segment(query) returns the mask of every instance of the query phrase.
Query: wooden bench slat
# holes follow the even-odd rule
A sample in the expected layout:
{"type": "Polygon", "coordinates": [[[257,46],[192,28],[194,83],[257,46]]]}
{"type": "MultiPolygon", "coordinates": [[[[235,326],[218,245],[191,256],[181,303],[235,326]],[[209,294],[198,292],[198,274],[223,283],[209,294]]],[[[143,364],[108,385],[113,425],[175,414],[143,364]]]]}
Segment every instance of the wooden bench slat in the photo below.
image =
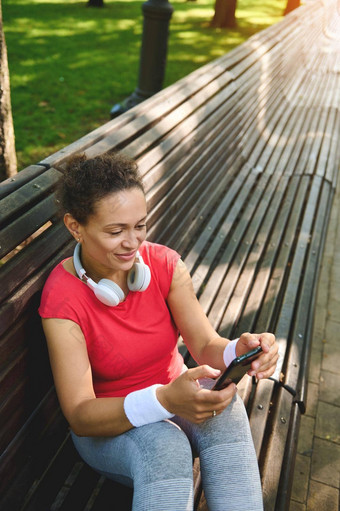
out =
{"type": "MultiPolygon", "coordinates": [[[[308,216],[305,212],[299,234],[296,240],[296,246],[290,268],[287,284],[285,288],[283,303],[280,313],[280,317],[277,324],[276,329],[279,345],[282,353],[286,353],[288,338],[296,308],[297,294],[300,279],[303,272],[304,263],[309,244],[309,238],[314,215],[313,209],[314,205],[317,200],[320,187],[320,180],[315,177],[311,185],[311,192],[307,204],[308,216]]],[[[276,375],[283,369],[280,360],[277,365],[276,375]]]]}
{"type": "Polygon", "coordinates": [[[0,375],[1,389],[0,400],[2,403],[5,399],[7,394],[12,392],[13,388],[17,382],[21,380],[21,374],[25,373],[27,369],[26,364],[27,366],[27,348],[19,353],[10,363],[4,364],[4,368],[2,368],[0,375]]]}
{"type": "Polygon", "coordinates": [[[16,248],[21,242],[33,234],[47,222],[57,214],[57,210],[53,196],[48,196],[24,214],[23,214],[9,225],[3,228],[0,233],[0,258],[8,254],[12,250],[16,248]]]}
{"type": "Polygon", "coordinates": [[[0,303],[8,298],[15,290],[19,286],[40,268],[56,253],[65,245],[70,242],[71,236],[60,221],[52,225],[36,238],[25,248],[25,252],[20,251],[0,269],[1,280],[3,287],[0,303]]]}
{"type": "Polygon", "coordinates": [[[301,412],[297,404],[293,402],[290,415],[290,420],[286,440],[285,451],[282,463],[282,468],[279,480],[276,500],[275,505],[275,511],[286,511],[288,503],[287,495],[291,496],[293,481],[291,474],[292,470],[294,473],[295,464],[295,460],[297,452],[297,446],[298,434],[301,418],[301,412]]]}
{"type": "MultiPolygon", "coordinates": [[[[222,220],[225,218],[224,223],[225,227],[216,240],[218,245],[214,252],[215,254],[219,249],[223,240],[228,234],[228,225],[232,225],[234,220],[239,213],[240,206],[235,204],[235,197],[242,197],[246,193],[246,189],[252,185],[256,178],[248,164],[244,164],[241,168],[239,172],[236,176],[232,176],[232,180],[223,198],[220,202],[209,220],[208,228],[203,230],[188,254],[185,259],[188,270],[192,273],[200,257],[213,234],[220,225],[222,220]],[[228,217],[224,218],[227,213],[228,217]],[[245,192],[241,188],[244,187],[245,192]]],[[[209,253],[206,253],[202,263],[209,266],[215,255],[209,257],[209,253]]],[[[199,282],[196,280],[195,290],[198,291],[202,281],[202,273],[199,282]]]]}
{"type": "Polygon", "coordinates": [[[30,208],[49,192],[50,190],[54,188],[61,174],[53,168],[40,175],[17,190],[15,194],[11,194],[1,200],[1,212],[0,225],[9,222],[11,217],[17,217],[21,215],[30,208]]]}
{"type": "MultiPolygon", "coordinates": [[[[298,339],[294,342],[295,346],[299,345],[299,331],[306,331],[306,310],[310,309],[307,304],[306,300],[311,300],[312,293],[311,290],[315,284],[313,282],[315,278],[316,268],[316,262],[313,248],[319,246],[324,230],[324,223],[327,218],[327,214],[320,216],[319,224],[312,245],[309,251],[311,262],[308,266],[308,271],[305,272],[304,279],[309,284],[305,287],[303,286],[305,297],[299,300],[299,310],[295,328],[291,335],[291,339],[298,339]]],[[[270,402],[272,397],[273,388],[269,382],[263,382],[257,386],[256,397],[250,416],[250,423],[254,425],[255,430],[253,434],[257,448],[257,453],[262,444],[270,402]],[[262,429],[260,426],[262,422],[262,429]]],[[[299,374],[299,378],[303,380],[306,376],[306,367],[300,367],[300,360],[305,360],[308,368],[308,357],[305,358],[300,355],[300,359],[297,355],[296,349],[290,350],[287,365],[288,370],[285,382],[289,387],[296,389],[297,385],[303,386],[303,381],[299,383],[289,377],[290,371],[294,373],[296,367],[299,374]]],[[[324,190],[330,186],[324,186],[323,195],[319,202],[323,204],[324,209],[327,209],[329,202],[329,189],[324,190]]],[[[303,404],[306,396],[301,394],[297,388],[298,396],[294,398],[294,402],[297,400],[303,404]]],[[[303,336],[304,350],[308,350],[308,339],[306,340],[308,332],[303,336]]]]}
{"type": "Polygon", "coordinates": [[[327,120],[323,135],[324,136],[320,136],[320,147],[317,164],[316,174],[320,176],[325,176],[325,179],[331,182],[333,181],[333,177],[335,165],[334,164],[334,160],[332,160],[333,171],[330,177],[328,171],[328,163],[332,142],[333,137],[337,139],[336,135],[333,135],[333,132],[336,133],[336,129],[334,130],[335,121],[336,117],[336,111],[332,108],[327,111],[327,120]]]}
{"type": "MultiPolygon", "coordinates": [[[[206,185],[199,200],[196,200],[189,211],[187,211],[187,221],[190,222],[190,231],[198,234],[204,231],[205,227],[209,222],[215,207],[217,207],[219,197],[225,193],[232,184],[234,179],[238,179],[238,174],[241,170],[244,163],[243,159],[235,153],[235,158],[229,157],[227,161],[216,162],[217,168],[222,174],[215,173],[209,182],[206,185]],[[212,190],[220,191],[220,194],[216,193],[212,194],[212,190]]],[[[197,237],[186,237],[187,229],[182,216],[182,223],[176,222],[172,219],[163,235],[160,235],[160,240],[164,243],[167,238],[170,245],[177,248],[185,259],[197,237]]],[[[183,193],[177,200],[184,202],[186,198],[183,193]]]]}
{"type": "MultiPolygon", "coordinates": [[[[291,266],[291,248],[294,241],[296,231],[299,217],[302,211],[305,194],[310,181],[297,176],[292,178],[292,184],[290,188],[293,193],[287,194],[281,209],[281,218],[279,219],[280,225],[283,221],[283,228],[278,224],[281,231],[280,242],[277,255],[275,253],[276,263],[269,280],[264,298],[263,304],[256,320],[256,329],[263,331],[275,329],[280,308],[275,301],[275,297],[280,296],[280,289],[283,289],[283,283],[285,279],[289,275],[291,266]],[[287,218],[286,213],[288,213],[290,217],[289,223],[285,226],[287,218]],[[294,205],[294,210],[290,212],[291,205],[294,205]]],[[[267,249],[271,250],[269,244],[267,249]]]]}
{"type": "Polygon", "coordinates": [[[26,311],[26,314],[21,315],[15,326],[6,335],[2,344],[3,356],[1,363],[0,380],[1,384],[0,407],[3,423],[0,442],[1,446],[0,453],[5,449],[5,437],[10,438],[23,427],[25,422],[52,386],[53,381],[49,365],[46,343],[42,339],[42,328],[40,323],[32,324],[32,312],[26,311]],[[27,341],[27,331],[31,338],[27,341]],[[12,352],[7,353],[12,347],[12,352]]]}
{"type": "MultiPolygon", "coordinates": [[[[233,333],[229,334],[233,336],[237,336],[236,331],[240,332],[239,319],[241,315],[244,319],[243,327],[246,327],[244,331],[249,331],[255,328],[250,322],[253,316],[252,311],[260,310],[265,290],[266,274],[268,279],[269,274],[273,267],[264,265],[262,257],[268,242],[268,235],[276,226],[275,222],[287,183],[285,179],[280,182],[278,178],[271,181],[265,186],[264,193],[270,197],[269,207],[264,201],[259,200],[257,208],[253,215],[246,232],[242,237],[243,241],[238,251],[237,257],[235,260],[241,269],[240,275],[234,285],[230,286],[233,291],[233,295],[228,304],[228,311],[231,311],[233,316],[237,318],[234,322],[233,333]],[[261,284],[262,294],[258,286],[252,301],[250,298],[254,285],[259,280],[261,284]]],[[[223,318],[224,330],[230,322],[225,311],[223,318]]],[[[273,241],[271,241],[267,251],[273,251],[273,241]]],[[[282,226],[281,221],[278,225],[282,226]]]]}
{"type": "Polygon", "coordinates": [[[10,194],[46,171],[46,166],[42,165],[32,165],[27,167],[14,176],[0,182],[0,200],[3,200],[6,196],[10,194]]]}
{"type": "MultiPolygon", "coordinates": [[[[82,462],[80,461],[76,461],[62,487],[59,491],[51,505],[51,511],[54,511],[66,509],[71,509],[75,511],[83,511],[84,508],[92,493],[92,488],[98,480],[100,476],[82,462]]],[[[32,511],[33,511],[34,507],[32,507],[32,511]]]]}
{"type": "MultiPolygon", "coordinates": [[[[301,286],[303,291],[295,308],[296,317],[292,334],[294,349],[291,349],[287,363],[285,383],[298,392],[299,380],[301,377],[301,361],[308,361],[309,345],[310,341],[304,333],[309,330],[307,329],[308,322],[312,322],[312,318],[305,312],[311,309],[309,304],[312,299],[313,295],[312,291],[316,284],[315,280],[318,274],[317,270],[318,266],[318,247],[323,246],[323,242],[326,232],[325,226],[329,215],[329,207],[332,197],[332,191],[329,183],[321,182],[317,175],[312,184],[310,198],[305,211],[305,220],[302,225],[302,230],[305,230],[306,234],[303,241],[298,241],[307,245],[306,255],[304,259],[304,268],[302,273],[303,285],[301,286]],[[316,216],[316,204],[319,204],[319,208],[322,214],[316,216]],[[313,222],[314,225],[309,225],[313,222]]],[[[303,403],[301,395],[295,398],[303,403]]],[[[303,375],[303,379],[308,375],[303,375]]]]}
{"type": "Polygon", "coordinates": [[[195,123],[191,124],[191,118],[188,119],[188,126],[184,125],[174,129],[171,133],[154,148],[150,149],[146,157],[141,157],[138,161],[138,165],[147,189],[158,181],[165,169],[170,171],[174,164],[182,166],[185,160],[184,155],[194,160],[194,158],[191,153],[198,150],[201,147],[208,147],[209,143],[209,139],[212,143],[214,138],[213,133],[218,136],[221,130],[228,134],[235,130],[235,118],[239,117],[239,112],[236,96],[232,87],[230,87],[227,99],[218,95],[213,102],[203,106],[197,114],[202,112],[202,117],[195,116],[195,123]],[[207,114],[211,106],[217,108],[214,112],[214,116],[208,116],[207,114]],[[230,108],[227,113],[223,105],[227,100],[230,108]]]}
{"type": "Polygon", "coordinates": [[[224,199],[220,204],[211,218],[206,229],[201,234],[192,248],[188,256],[188,267],[193,274],[193,280],[195,292],[199,295],[202,306],[207,311],[202,296],[199,292],[200,288],[204,283],[210,267],[216,257],[231,229],[234,221],[238,216],[251,188],[254,184],[256,180],[256,176],[251,170],[247,164],[241,168],[240,172],[233,181],[224,199]],[[199,271],[197,271],[197,266],[199,260],[199,271]],[[223,219],[223,225],[220,224],[223,219]],[[202,260],[202,253],[204,256],[202,260]]]}
{"type": "Polygon", "coordinates": [[[49,461],[53,456],[65,434],[66,427],[65,420],[61,415],[58,407],[54,389],[50,391],[22,428],[14,437],[11,443],[11,449],[6,449],[1,455],[0,459],[1,463],[0,470],[0,495],[10,482],[12,482],[11,489],[8,489],[8,498],[15,503],[15,497],[20,502],[22,498],[28,491],[32,484],[32,478],[40,477],[40,474],[45,471],[49,461]],[[18,471],[18,466],[22,467],[22,471],[18,471]],[[43,430],[38,426],[44,424],[43,430]],[[17,494],[20,488],[21,493],[17,494]]]}
{"type": "Polygon", "coordinates": [[[288,264],[290,249],[297,223],[288,224],[293,201],[297,201],[295,208],[299,209],[303,206],[304,193],[299,194],[299,177],[290,178],[285,175],[281,179],[267,212],[268,217],[275,219],[271,230],[271,234],[264,245],[258,246],[262,251],[261,256],[261,264],[247,299],[242,316],[235,330],[235,336],[239,335],[243,331],[267,331],[273,328],[273,316],[275,304],[274,297],[278,296],[278,292],[288,264]],[[274,284],[274,290],[270,288],[271,280],[274,284]]]}
{"type": "Polygon", "coordinates": [[[242,260],[252,247],[248,240],[243,243],[241,239],[246,232],[247,228],[247,224],[250,220],[251,214],[255,212],[256,208],[256,204],[246,197],[248,218],[234,226],[231,235],[230,242],[224,247],[215,270],[210,274],[208,282],[204,284],[204,290],[200,298],[201,302],[208,311],[209,318],[213,325],[220,330],[220,333],[228,337],[229,333],[222,327],[221,323],[226,307],[230,305],[230,301],[236,285],[242,271],[242,260]],[[215,286],[214,282],[219,282],[218,295],[212,292],[215,286]]]}
{"type": "MultiPolygon", "coordinates": [[[[249,248],[252,246],[252,237],[256,234],[256,230],[252,228],[252,224],[248,225],[246,220],[236,227],[232,234],[232,240],[227,247],[225,251],[221,256],[218,266],[211,275],[210,280],[212,282],[222,282],[229,266],[234,277],[230,277],[233,282],[237,279],[237,275],[240,270],[237,264],[234,269],[231,266],[237,250],[245,251],[245,245],[238,250],[238,241],[244,238],[249,248]],[[247,228],[251,237],[245,235],[247,228]]],[[[210,309],[209,318],[216,327],[219,324],[223,313],[229,301],[233,287],[229,284],[222,284],[223,288],[219,291],[220,298],[214,301],[214,306],[211,308],[213,301],[213,294],[210,290],[210,283],[205,285],[205,289],[200,298],[201,302],[206,310],[210,309]]],[[[263,202],[263,207],[261,205],[261,201],[260,197],[263,192],[264,186],[270,176],[262,175],[263,184],[254,191],[254,195],[250,199],[247,205],[248,209],[247,218],[252,218],[257,207],[259,206],[266,208],[266,202],[263,202]]],[[[271,194],[275,193],[278,177],[273,182],[268,185],[272,188],[271,194]]],[[[268,218],[272,219],[275,218],[275,211],[270,211],[268,218]]],[[[262,211],[260,218],[257,219],[257,224],[261,223],[264,215],[264,211],[262,211]]],[[[278,198],[277,206],[274,200],[274,209],[278,208],[280,203],[278,198]]],[[[280,186],[283,186],[287,179],[282,181],[280,186]]],[[[244,202],[248,201],[246,196],[244,202]]],[[[240,263],[239,258],[236,262],[240,263]]]]}
{"type": "MultiPolygon", "coordinates": [[[[335,113],[333,132],[331,139],[331,144],[326,167],[325,176],[328,181],[332,182],[333,188],[336,188],[336,184],[338,179],[338,173],[339,165],[336,163],[340,161],[340,146],[339,142],[340,128],[340,114],[339,108],[335,113]],[[338,133],[338,136],[333,135],[338,133]]],[[[340,86],[340,80],[339,83],[340,86]]]]}
{"type": "MultiPolygon", "coordinates": [[[[143,181],[148,192],[150,206],[156,207],[159,196],[155,194],[155,190],[162,188],[169,175],[172,175],[174,180],[177,173],[180,177],[184,170],[188,168],[190,164],[195,163],[198,158],[202,158],[203,152],[209,152],[210,145],[221,153],[220,142],[232,132],[239,118],[237,109],[232,109],[231,114],[226,117],[224,111],[213,119],[208,120],[193,130],[190,131],[183,141],[184,134],[180,133],[178,136],[166,138],[164,143],[170,146],[169,141],[171,144],[171,153],[167,155],[161,144],[159,148],[162,154],[159,162],[155,162],[155,166],[152,165],[152,160],[146,159],[143,166],[143,159],[137,161],[141,170],[141,174],[144,174],[143,181]],[[143,167],[150,164],[148,173],[143,173],[143,167]],[[152,203],[150,203],[150,196],[152,192],[154,198],[152,203]],[[182,137],[182,144],[179,146],[179,141],[182,137]]],[[[153,153],[154,149],[149,152],[153,153]]]]}
{"type": "MultiPolygon", "coordinates": [[[[221,320],[219,328],[224,335],[229,336],[234,336],[233,330],[238,320],[241,305],[236,295],[232,300],[236,304],[231,304],[229,299],[227,303],[221,303],[217,302],[221,311],[218,316],[221,320]],[[221,312],[223,312],[223,319],[221,316],[221,312]],[[228,305],[227,311],[226,309],[226,305],[228,305]]],[[[220,293],[223,297],[225,293],[227,297],[230,296],[231,291],[236,283],[240,270],[237,265],[239,264],[239,260],[235,258],[236,266],[233,266],[234,271],[235,275],[227,275],[227,278],[223,282],[220,293]]],[[[270,325],[271,330],[275,329],[274,330],[280,338],[280,335],[277,327],[273,324],[270,325]]],[[[295,208],[297,204],[294,202],[293,207],[295,208]]],[[[302,207],[303,203],[301,200],[300,207],[302,207]]],[[[247,293],[243,294],[246,298],[247,293]]],[[[244,259],[242,264],[245,264],[244,259]]],[[[278,299],[275,301],[279,303],[278,299]]],[[[213,307],[216,307],[215,303],[213,307]]]]}
{"type": "MultiPolygon", "coordinates": [[[[254,280],[253,288],[248,299],[246,307],[242,313],[243,318],[247,318],[247,323],[243,320],[236,330],[236,335],[239,335],[240,331],[252,330],[256,329],[255,324],[249,321],[250,319],[255,317],[255,311],[259,310],[261,305],[260,300],[262,300],[264,286],[267,281],[269,275],[268,271],[264,272],[261,272],[258,284],[256,287],[256,280],[254,280]],[[267,273],[267,279],[265,276],[267,273]]],[[[324,203],[321,209],[325,209],[325,204],[329,205],[331,203],[329,190],[324,198],[324,203]]],[[[271,267],[273,263],[269,261],[266,257],[261,265],[266,269],[271,267]]],[[[280,245],[280,240],[272,241],[273,237],[268,244],[271,247],[280,245]]],[[[261,330],[268,330],[269,325],[261,325],[261,330]]],[[[327,218],[326,211],[320,215],[320,219],[327,218]]],[[[315,266],[311,271],[311,276],[315,275],[316,269],[315,266]]],[[[269,255],[271,252],[274,257],[274,250],[269,249],[269,255]]],[[[311,296],[311,291],[307,292],[307,296],[311,296]]],[[[278,268],[282,265],[278,264],[278,268]]],[[[287,242],[285,244],[290,246],[287,242]]]]}
{"type": "MultiPolygon", "coordinates": [[[[184,168],[179,168],[179,176],[181,176],[181,171],[185,169],[185,174],[180,178],[176,184],[177,187],[183,189],[184,184],[188,183],[192,189],[197,186],[200,186],[200,183],[197,171],[193,173],[192,161],[203,177],[203,180],[207,178],[207,172],[212,175],[216,172],[210,167],[211,165],[208,160],[212,161],[213,157],[210,152],[208,147],[203,144],[201,149],[198,145],[184,160],[184,168]],[[197,185],[192,184],[192,179],[198,181],[197,185]],[[207,169],[205,171],[203,166],[207,169]]],[[[223,158],[223,148],[222,144],[224,140],[228,141],[228,126],[227,128],[227,133],[225,134],[223,124],[219,126],[222,132],[216,131],[216,138],[212,137],[212,143],[215,150],[216,159],[223,158]]],[[[167,201],[168,203],[172,193],[173,197],[173,207],[181,201],[177,192],[173,189],[167,191],[167,197],[163,200],[159,200],[153,209],[154,213],[167,209],[167,201]]],[[[222,175],[222,173],[214,161],[213,165],[216,166],[216,171],[222,175]]],[[[155,188],[151,190],[153,202],[154,200],[154,196],[155,188]]],[[[186,203],[189,199],[190,191],[188,197],[185,201],[186,203]]],[[[228,157],[224,153],[224,158],[228,157]]]]}
{"type": "Polygon", "coordinates": [[[37,293],[41,292],[42,286],[51,270],[64,258],[72,254],[72,247],[74,246],[74,242],[73,242],[63,247],[58,255],[51,259],[46,266],[25,282],[23,286],[6,301],[0,308],[0,335],[3,335],[28,307],[34,307],[33,311],[30,308],[31,312],[36,312],[38,303],[32,303],[32,298],[36,296],[38,298],[37,293]]]}
{"type": "Polygon", "coordinates": [[[196,123],[200,123],[202,115],[207,117],[212,114],[219,104],[224,103],[232,94],[235,90],[235,86],[232,82],[232,76],[227,72],[219,77],[218,81],[210,83],[206,87],[169,114],[152,128],[142,135],[136,140],[124,147],[124,152],[132,157],[139,157],[139,155],[144,153],[151,147],[158,143],[164,135],[172,130],[180,124],[180,132],[186,133],[187,129],[189,133],[195,127],[196,123]]]}
{"type": "Polygon", "coordinates": [[[28,414],[24,408],[23,410],[22,404],[27,394],[27,380],[20,379],[20,383],[16,385],[15,390],[7,396],[7,401],[0,406],[1,415],[4,426],[1,432],[0,445],[0,453],[4,452],[4,451],[10,443],[13,438],[13,431],[17,431],[25,422],[28,418],[28,414]]]}
{"type": "Polygon", "coordinates": [[[262,380],[257,383],[256,388],[255,395],[252,401],[248,406],[248,410],[249,420],[252,436],[257,457],[259,459],[261,452],[263,442],[265,438],[265,433],[268,423],[268,419],[272,403],[272,396],[275,384],[271,379],[265,379],[267,380],[262,380]]]}
{"type": "MultiPolygon", "coordinates": [[[[216,152],[216,157],[211,155],[207,151],[203,151],[198,157],[199,171],[193,177],[192,172],[193,166],[190,167],[183,176],[179,178],[175,186],[167,191],[167,196],[160,200],[150,216],[151,224],[153,216],[160,217],[156,225],[149,232],[153,237],[156,232],[160,242],[166,238],[171,242],[171,238],[176,230],[176,237],[181,226],[179,219],[184,222],[184,218],[179,212],[187,215],[185,222],[187,225],[198,213],[201,206],[197,199],[198,195],[201,193],[200,198],[204,201],[205,192],[208,188],[215,198],[218,195],[219,189],[223,190],[226,184],[226,180],[230,179],[227,166],[223,156],[216,152]],[[185,194],[182,192],[185,186],[185,194]]],[[[234,172],[235,166],[229,169],[234,172]]]]}
{"type": "Polygon", "coordinates": [[[292,409],[292,404],[293,398],[284,388],[277,389],[279,395],[277,399],[277,405],[271,413],[271,418],[269,422],[273,425],[269,438],[265,436],[267,443],[265,460],[260,460],[260,471],[263,484],[263,492],[264,510],[269,511],[275,509],[281,469],[280,465],[276,461],[283,458],[285,447],[285,442],[288,435],[288,431],[292,409]]]}

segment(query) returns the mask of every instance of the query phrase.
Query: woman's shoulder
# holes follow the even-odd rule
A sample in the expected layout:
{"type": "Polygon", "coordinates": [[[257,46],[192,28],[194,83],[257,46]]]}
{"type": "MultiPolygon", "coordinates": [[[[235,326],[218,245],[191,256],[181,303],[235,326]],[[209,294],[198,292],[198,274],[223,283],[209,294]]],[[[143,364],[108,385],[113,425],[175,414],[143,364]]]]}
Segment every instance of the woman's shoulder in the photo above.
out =
{"type": "Polygon", "coordinates": [[[153,281],[156,282],[164,297],[166,298],[169,292],[176,266],[181,256],[174,250],[164,245],[151,242],[144,242],[140,249],[140,252],[143,258],[144,263],[150,268],[153,281]]]}
{"type": "Polygon", "coordinates": [[[72,258],[66,258],[60,262],[53,268],[48,277],[45,283],[45,288],[56,287],[64,286],[66,281],[69,285],[76,284],[77,278],[71,269],[72,263],[72,258]]]}
{"type": "Polygon", "coordinates": [[[64,267],[65,263],[67,264],[68,259],[65,259],[55,266],[49,275],[45,283],[42,294],[39,310],[40,315],[44,317],[65,317],[65,312],[71,308],[74,309],[78,300],[74,297],[79,297],[82,292],[82,282],[64,267]]]}
{"type": "Polygon", "coordinates": [[[140,252],[143,258],[149,259],[149,260],[157,263],[172,262],[176,263],[181,256],[173,249],[167,246],[157,243],[148,241],[144,241],[140,248],[140,252]]]}

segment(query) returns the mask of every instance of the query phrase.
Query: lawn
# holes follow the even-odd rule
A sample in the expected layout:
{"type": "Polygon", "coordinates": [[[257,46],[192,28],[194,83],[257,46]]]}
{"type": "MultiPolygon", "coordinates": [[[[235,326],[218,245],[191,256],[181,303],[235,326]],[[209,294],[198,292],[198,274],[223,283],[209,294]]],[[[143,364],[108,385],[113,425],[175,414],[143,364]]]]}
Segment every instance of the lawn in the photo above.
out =
{"type": "MultiPolygon", "coordinates": [[[[143,17],[141,8],[142,2],[131,0],[105,0],[105,8],[99,9],[86,7],[86,2],[54,0],[2,0],[3,22],[7,46],[11,85],[12,107],[19,169],[36,162],[77,139],[109,120],[111,107],[129,96],[137,85],[143,17]]],[[[214,0],[171,0],[174,11],[171,19],[166,73],[164,86],[169,85],[198,67],[226,53],[255,33],[280,20],[285,6],[285,0],[238,0],[237,19],[237,28],[230,30],[214,29],[209,26],[214,10],[214,0]]]]}

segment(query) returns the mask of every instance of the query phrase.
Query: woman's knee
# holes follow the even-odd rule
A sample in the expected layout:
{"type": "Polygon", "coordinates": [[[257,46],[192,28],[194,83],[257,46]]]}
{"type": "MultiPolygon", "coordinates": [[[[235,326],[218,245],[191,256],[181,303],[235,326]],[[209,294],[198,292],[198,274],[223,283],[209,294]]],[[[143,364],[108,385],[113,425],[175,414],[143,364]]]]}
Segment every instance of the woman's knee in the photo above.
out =
{"type": "Polygon", "coordinates": [[[145,483],[147,478],[151,481],[182,478],[187,479],[192,479],[192,468],[193,458],[190,443],[184,432],[176,425],[169,421],[164,421],[154,424],[152,428],[147,427],[138,428],[140,437],[136,462],[134,465],[134,477],[143,478],[145,483]]]}
{"type": "Polygon", "coordinates": [[[172,422],[166,421],[154,424],[152,428],[144,427],[138,428],[138,454],[134,464],[134,488],[133,509],[140,511],[157,511],[161,509],[175,509],[181,511],[191,511],[193,507],[193,485],[192,454],[190,444],[184,432],[172,422]]]}

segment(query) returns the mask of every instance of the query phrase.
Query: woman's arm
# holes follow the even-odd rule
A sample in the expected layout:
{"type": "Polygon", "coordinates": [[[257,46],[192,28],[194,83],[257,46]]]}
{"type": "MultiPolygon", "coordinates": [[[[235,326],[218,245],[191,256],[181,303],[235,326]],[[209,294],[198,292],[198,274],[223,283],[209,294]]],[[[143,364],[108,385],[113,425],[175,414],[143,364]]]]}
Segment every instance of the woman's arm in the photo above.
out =
{"type": "MultiPolygon", "coordinates": [[[[168,298],[168,304],[175,322],[190,353],[199,365],[206,364],[217,369],[224,370],[223,353],[225,348],[230,341],[219,336],[210,323],[196,297],[190,275],[184,263],[180,259],[175,270],[168,298]]],[[[261,344],[263,351],[261,355],[252,365],[252,374],[256,374],[257,378],[267,378],[273,374],[276,366],[278,349],[274,335],[268,333],[254,334],[244,333],[236,344],[236,352],[238,356],[256,347],[261,344]]]]}
{"type": "Polygon", "coordinates": [[[79,326],[72,321],[51,318],[42,320],[44,330],[47,341],[50,359],[55,385],[61,408],[72,430],[79,436],[114,436],[133,428],[126,416],[123,408],[124,398],[96,398],[93,387],[91,367],[88,357],[85,339],[79,326]]]}
{"type": "Polygon", "coordinates": [[[212,326],[196,297],[190,275],[183,261],[179,260],[175,270],[167,300],[173,318],[181,334],[186,345],[192,356],[199,365],[203,364],[207,364],[217,369],[224,370],[226,365],[223,362],[223,351],[230,340],[221,338],[212,326]]]}

